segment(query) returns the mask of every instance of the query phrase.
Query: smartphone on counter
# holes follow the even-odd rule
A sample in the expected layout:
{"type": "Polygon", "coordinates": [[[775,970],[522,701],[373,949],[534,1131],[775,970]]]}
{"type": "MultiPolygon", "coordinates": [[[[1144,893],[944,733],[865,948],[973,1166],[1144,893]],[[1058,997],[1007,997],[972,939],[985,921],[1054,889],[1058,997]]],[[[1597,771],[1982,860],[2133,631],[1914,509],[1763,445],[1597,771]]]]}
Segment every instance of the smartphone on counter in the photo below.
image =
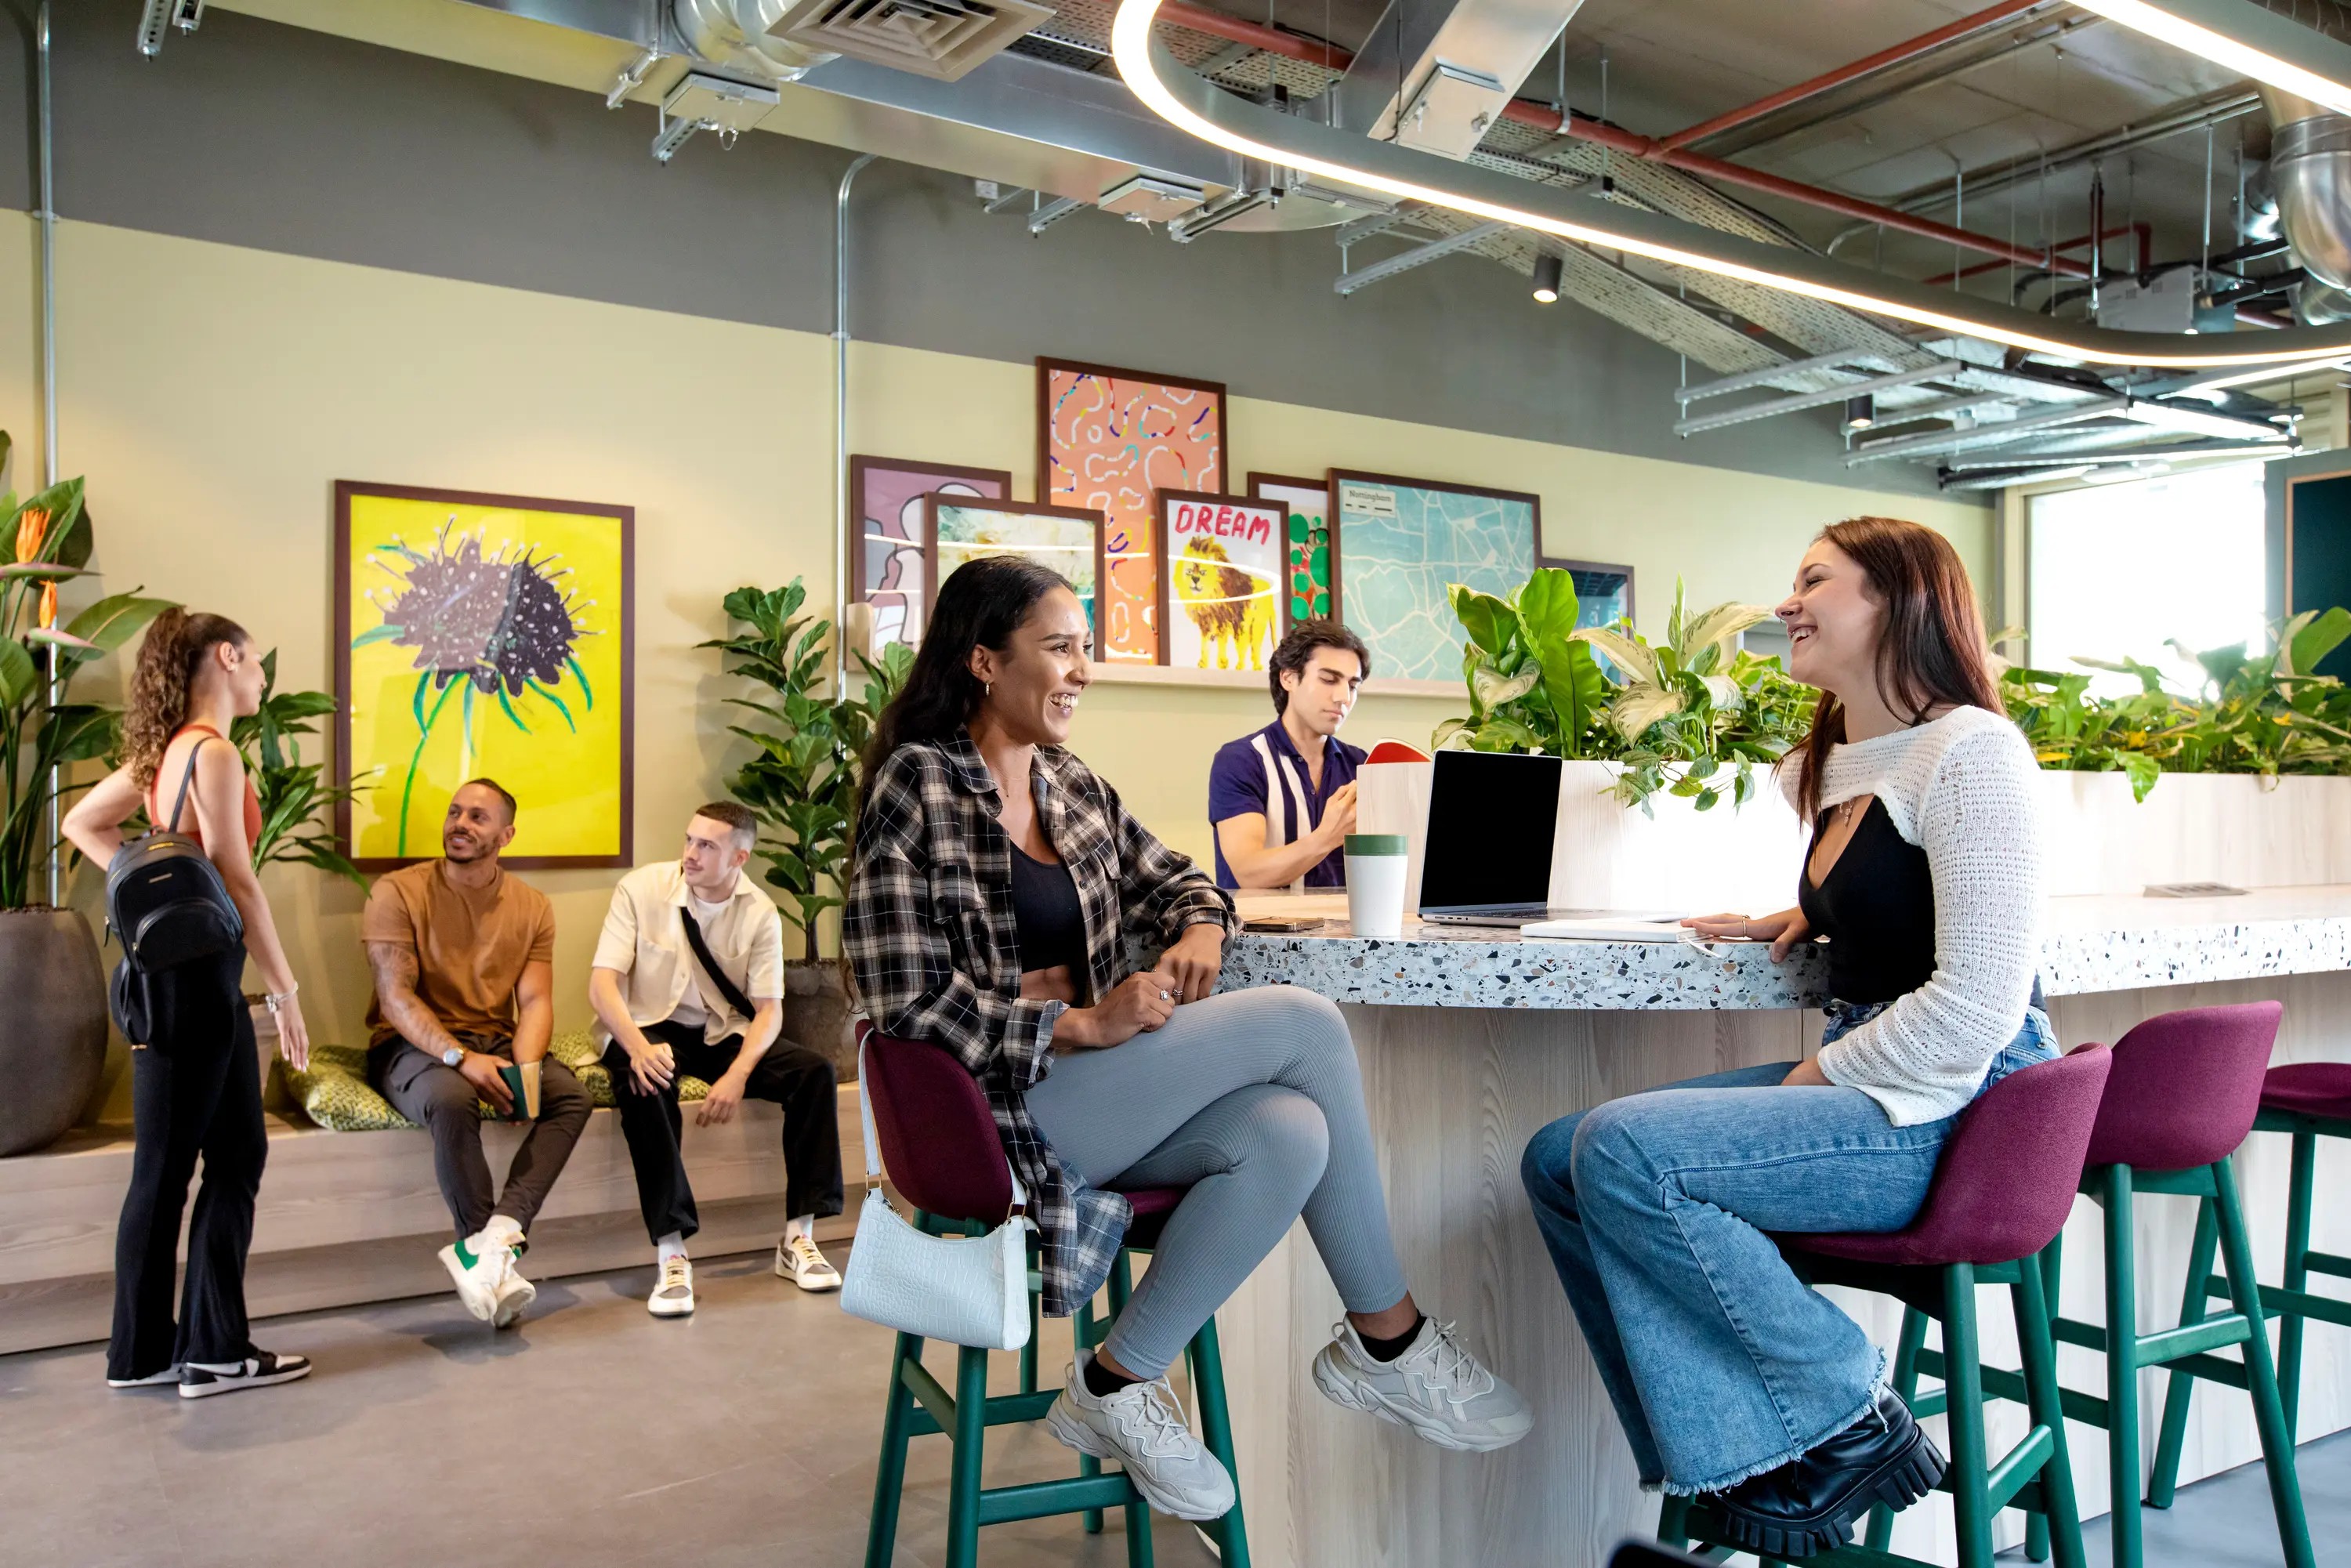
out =
{"type": "Polygon", "coordinates": [[[1268,915],[1247,919],[1243,923],[1243,932],[1264,934],[1297,934],[1320,929],[1329,923],[1322,917],[1301,915],[1268,915]]]}

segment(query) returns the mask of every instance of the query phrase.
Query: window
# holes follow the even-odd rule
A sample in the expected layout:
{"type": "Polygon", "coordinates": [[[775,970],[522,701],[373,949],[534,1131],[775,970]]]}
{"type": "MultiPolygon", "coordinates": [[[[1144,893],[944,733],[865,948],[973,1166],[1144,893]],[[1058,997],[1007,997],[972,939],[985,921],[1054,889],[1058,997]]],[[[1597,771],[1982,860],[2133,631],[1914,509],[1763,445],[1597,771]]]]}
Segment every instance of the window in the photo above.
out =
{"type": "MultiPolygon", "coordinates": [[[[2175,690],[2194,694],[2204,679],[2199,666],[2167,644],[2173,638],[2193,652],[2244,641],[2257,647],[2266,642],[2263,465],[2254,463],[2038,496],[2029,500],[2029,634],[2032,664],[2040,668],[2072,673],[2075,657],[2134,658],[2162,669],[2175,690]]],[[[2138,689],[2131,675],[2099,672],[2092,689],[2117,695],[2138,689]]]]}

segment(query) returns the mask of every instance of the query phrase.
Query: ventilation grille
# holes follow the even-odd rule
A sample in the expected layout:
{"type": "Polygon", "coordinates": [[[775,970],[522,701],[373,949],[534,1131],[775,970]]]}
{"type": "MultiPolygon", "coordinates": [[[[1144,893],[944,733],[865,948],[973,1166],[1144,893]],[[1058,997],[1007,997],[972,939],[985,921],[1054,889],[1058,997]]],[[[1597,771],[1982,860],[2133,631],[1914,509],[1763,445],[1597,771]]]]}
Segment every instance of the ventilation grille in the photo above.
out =
{"type": "Polygon", "coordinates": [[[832,52],[943,80],[954,81],[1054,15],[1051,7],[1024,0],[800,0],[770,27],[770,33],[807,49],[832,52]]]}

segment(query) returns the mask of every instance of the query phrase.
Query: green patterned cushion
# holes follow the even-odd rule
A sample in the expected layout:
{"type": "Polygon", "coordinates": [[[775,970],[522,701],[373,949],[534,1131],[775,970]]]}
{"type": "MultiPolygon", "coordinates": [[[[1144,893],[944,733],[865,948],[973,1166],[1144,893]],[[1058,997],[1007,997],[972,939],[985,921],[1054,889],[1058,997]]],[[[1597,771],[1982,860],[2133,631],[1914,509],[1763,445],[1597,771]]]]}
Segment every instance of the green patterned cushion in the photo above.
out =
{"type": "MultiPolygon", "coordinates": [[[[331,1131],[350,1132],[414,1129],[415,1124],[400,1114],[368,1082],[365,1049],[347,1046],[313,1045],[308,1068],[299,1073],[285,1066],[286,1082],[295,1100],[316,1124],[331,1131]]],[[[612,1105],[611,1075],[601,1063],[593,1036],[587,1030],[558,1031],[549,1041],[549,1055],[569,1068],[597,1106],[612,1105]]],[[[677,1082],[681,1103],[691,1103],[705,1096],[709,1086],[700,1079],[683,1075],[677,1082]]]]}

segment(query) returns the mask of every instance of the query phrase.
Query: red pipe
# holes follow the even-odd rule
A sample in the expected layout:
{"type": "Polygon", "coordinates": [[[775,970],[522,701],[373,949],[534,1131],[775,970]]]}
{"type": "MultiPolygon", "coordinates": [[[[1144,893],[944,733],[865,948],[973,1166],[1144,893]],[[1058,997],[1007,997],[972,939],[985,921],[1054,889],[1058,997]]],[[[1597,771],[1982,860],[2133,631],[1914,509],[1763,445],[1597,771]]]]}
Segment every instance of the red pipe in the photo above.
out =
{"type": "MultiPolygon", "coordinates": [[[[2104,231],[2101,239],[2114,239],[2128,235],[2137,235],[2137,253],[2143,256],[2151,244],[2151,225],[2144,220],[2134,224],[2114,226],[2104,231]]],[[[1954,274],[1949,273],[1921,280],[1924,286],[1938,287],[1995,270],[2010,264],[2003,261],[1993,261],[1972,266],[1954,274]]],[[[2085,235],[2058,243],[2053,248],[2058,255],[2084,247],[2091,243],[2090,235],[2085,235]]]]}
{"type": "MultiPolygon", "coordinates": [[[[1687,172],[1996,257],[2001,264],[2043,266],[2044,255],[1853,197],[1663,144],[1656,140],[1590,120],[1561,115],[1541,106],[1515,99],[1502,107],[1502,116],[1546,131],[1593,141],[1687,172]]],[[[1252,46],[1283,57],[1343,71],[1352,62],[1353,54],[1340,47],[1256,24],[1184,0],[1161,0],[1158,18],[1190,29],[1252,46]]],[[[2053,269],[2086,278],[2089,268],[2060,258],[2053,269]]]]}
{"type": "Polygon", "coordinates": [[[2047,0],[2003,0],[1999,4],[1840,68],[1661,139],[1656,145],[1667,152],[1677,151],[1700,140],[1836,88],[1855,78],[1907,60],[2020,14],[2047,4],[2047,0]]]}

